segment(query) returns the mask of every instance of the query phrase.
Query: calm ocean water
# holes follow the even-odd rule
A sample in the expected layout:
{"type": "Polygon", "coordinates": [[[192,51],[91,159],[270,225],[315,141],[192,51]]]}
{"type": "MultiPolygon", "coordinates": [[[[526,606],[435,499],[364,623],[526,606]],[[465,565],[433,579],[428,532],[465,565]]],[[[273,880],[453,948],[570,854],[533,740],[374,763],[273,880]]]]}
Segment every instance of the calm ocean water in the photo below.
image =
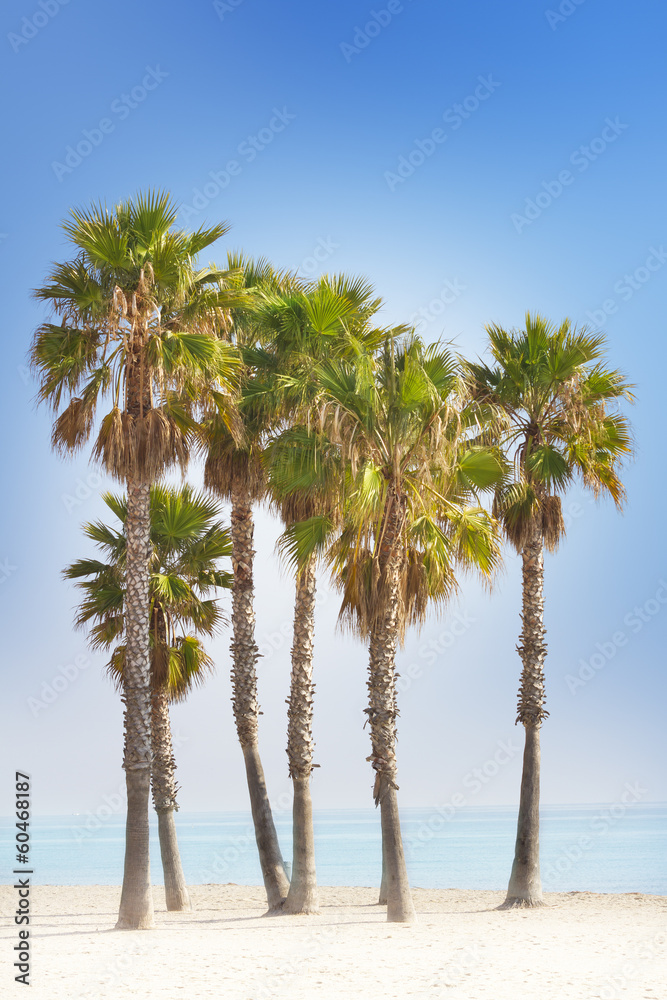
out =
{"type": "MultiPolygon", "coordinates": [[[[617,805],[543,807],[541,832],[542,876],[545,891],[641,892],[667,895],[667,805],[617,805]]],[[[505,889],[512,861],[516,819],[515,808],[462,809],[449,819],[430,809],[403,809],[402,824],[409,876],[414,887],[505,889]]],[[[88,815],[32,818],[32,863],[34,884],[121,884],[125,830],[121,813],[100,820],[88,815]]],[[[179,840],[185,876],[190,884],[216,883],[262,884],[249,814],[177,814],[179,840]]],[[[316,848],[319,880],[322,885],[378,886],[381,868],[379,813],[369,810],[320,811],[315,818],[316,848]]],[[[4,882],[14,865],[11,847],[14,832],[12,820],[1,819],[4,882]]],[[[285,859],[291,859],[291,836],[289,816],[282,816],[276,822],[285,859]]],[[[154,823],[152,850],[153,881],[161,882],[159,847],[154,823]]]]}

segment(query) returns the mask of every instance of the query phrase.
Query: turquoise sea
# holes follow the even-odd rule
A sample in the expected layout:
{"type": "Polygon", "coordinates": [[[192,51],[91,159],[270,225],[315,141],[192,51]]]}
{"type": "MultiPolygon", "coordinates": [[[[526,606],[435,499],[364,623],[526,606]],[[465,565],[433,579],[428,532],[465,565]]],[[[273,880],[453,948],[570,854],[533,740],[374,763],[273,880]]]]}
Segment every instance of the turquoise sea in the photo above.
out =
{"type": "MultiPolygon", "coordinates": [[[[667,804],[638,804],[624,806],[614,805],[543,807],[541,831],[542,878],[545,891],[638,892],[667,895],[667,804]]],[[[410,882],[417,887],[505,889],[512,861],[517,809],[509,808],[462,808],[452,816],[429,809],[404,809],[401,817],[410,882]]],[[[124,815],[105,809],[93,814],[35,818],[31,821],[33,883],[56,885],[89,884],[121,884],[124,843],[124,815]]],[[[262,884],[249,813],[178,813],[176,821],[185,876],[190,884],[215,883],[262,884]]],[[[379,814],[374,809],[321,811],[314,816],[319,883],[323,885],[378,886],[381,871],[379,814]]],[[[10,882],[14,862],[11,850],[14,833],[13,820],[1,819],[4,882],[10,882]]],[[[290,816],[285,814],[275,819],[285,859],[291,858],[290,816]]],[[[152,851],[153,881],[161,881],[159,846],[154,823],[152,851]]]]}

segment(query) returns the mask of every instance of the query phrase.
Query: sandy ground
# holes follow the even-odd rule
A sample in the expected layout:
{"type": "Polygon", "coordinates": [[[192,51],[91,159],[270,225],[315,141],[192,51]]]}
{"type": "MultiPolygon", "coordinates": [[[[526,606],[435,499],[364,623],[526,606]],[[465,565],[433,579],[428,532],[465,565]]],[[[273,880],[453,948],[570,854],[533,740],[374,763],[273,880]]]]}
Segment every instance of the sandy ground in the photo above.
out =
{"type": "Polygon", "coordinates": [[[322,888],[320,917],[263,917],[263,890],[233,885],[208,885],[191,889],[195,912],[187,914],[166,913],[162,889],[155,887],[156,929],[142,932],[113,932],[119,898],[118,887],[33,887],[31,994],[13,981],[12,949],[17,940],[13,918],[17,893],[9,886],[0,887],[0,909],[2,913],[0,995],[4,1000],[27,995],[38,1000],[129,998],[160,1000],[215,998],[246,1000],[333,998],[452,998],[456,1000],[617,1000],[667,1000],[667,897],[578,893],[547,895],[548,906],[538,910],[497,912],[503,893],[454,890],[413,890],[419,921],[412,926],[387,924],[374,889],[322,888]]]}

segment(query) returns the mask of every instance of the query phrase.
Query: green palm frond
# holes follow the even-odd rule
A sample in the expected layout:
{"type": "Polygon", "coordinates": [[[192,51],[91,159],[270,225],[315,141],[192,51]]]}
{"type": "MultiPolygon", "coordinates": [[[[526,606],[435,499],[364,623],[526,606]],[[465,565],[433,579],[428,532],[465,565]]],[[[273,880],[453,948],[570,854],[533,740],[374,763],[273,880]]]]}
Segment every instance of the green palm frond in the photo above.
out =
{"type": "Polygon", "coordinates": [[[113,476],[123,481],[130,475],[152,480],[173,465],[187,462],[195,421],[209,405],[211,390],[233,396],[238,390],[240,359],[234,346],[221,343],[230,324],[229,311],[238,298],[226,273],[216,268],[197,268],[195,256],[226,232],[226,223],[189,234],[175,228],[177,208],[166,192],[148,191],[111,207],[100,203],[72,211],[63,228],[74,250],[73,259],[53,265],[44,284],[35,290],[35,298],[51,306],[55,321],[41,323],[33,337],[30,360],[38,381],[37,399],[54,409],[53,446],[70,453],[84,445],[99,428],[92,453],[113,476]],[[176,415],[173,396],[178,396],[180,409],[176,415]]]}
{"type": "Polygon", "coordinates": [[[460,375],[455,358],[444,345],[425,345],[412,331],[394,327],[377,352],[352,359],[338,358],[322,361],[316,370],[322,396],[317,409],[319,425],[340,452],[345,472],[339,515],[342,526],[327,543],[326,557],[333,579],[343,594],[339,621],[367,638],[393,598],[385,572],[390,559],[399,559],[400,599],[397,609],[400,639],[408,626],[422,623],[429,607],[448,600],[456,590],[459,570],[476,570],[488,581],[499,565],[500,541],[495,520],[478,505],[477,493],[494,487],[507,473],[500,451],[483,445],[472,416],[459,407],[460,375]],[[386,535],[393,506],[402,497],[404,513],[397,537],[386,535]]]}
{"type": "Polygon", "coordinates": [[[486,438],[503,449],[514,472],[514,488],[504,484],[497,492],[495,507],[511,542],[520,549],[528,535],[531,520],[536,519],[542,527],[544,543],[552,549],[564,532],[559,502],[576,476],[596,495],[606,493],[621,507],[625,495],[620,479],[621,464],[633,451],[629,423],[618,407],[622,401],[633,402],[632,388],[622,373],[605,367],[606,342],[604,336],[574,327],[567,319],[557,327],[538,314],[527,314],[524,330],[507,331],[495,324],[487,327],[493,365],[463,362],[463,381],[470,406],[476,410],[479,425],[486,438]]]}
{"type": "Polygon", "coordinates": [[[327,545],[331,539],[334,529],[334,523],[327,515],[319,515],[295,522],[288,527],[279,538],[278,549],[286,564],[292,572],[297,573],[303,569],[312,558],[319,558],[325,554],[327,545]]]}
{"type": "MultiPolygon", "coordinates": [[[[225,622],[218,600],[213,596],[219,588],[230,589],[233,575],[220,569],[217,563],[231,554],[230,532],[221,524],[219,506],[207,496],[186,486],[177,489],[158,483],[151,488],[151,524],[150,627],[153,685],[181,676],[180,689],[170,688],[170,698],[181,698],[188,692],[183,679],[198,682],[191,669],[199,662],[204,670],[211,666],[199,637],[215,635],[225,622]]],[[[109,671],[118,682],[124,665],[125,537],[122,530],[127,516],[126,497],[106,492],[102,498],[121,524],[120,532],[100,521],[85,525],[84,532],[104,553],[108,561],[81,558],[66,568],[62,575],[73,581],[83,594],[75,620],[76,626],[88,629],[91,647],[112,650],[109,671]]]]}

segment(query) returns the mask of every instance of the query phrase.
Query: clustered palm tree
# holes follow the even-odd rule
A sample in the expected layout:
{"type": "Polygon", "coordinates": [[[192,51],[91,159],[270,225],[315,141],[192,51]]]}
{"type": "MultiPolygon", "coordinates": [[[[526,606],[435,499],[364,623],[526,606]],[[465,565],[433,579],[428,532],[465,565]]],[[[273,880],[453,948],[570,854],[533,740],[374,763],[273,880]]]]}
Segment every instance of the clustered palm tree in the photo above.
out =
{"type": "MultiPolygon", "coordinates": [[[[174,816],[178,807],[169,705],[182,701],[203,680],[214,665],[201,640],[217,633],[223,621],[216,599],[207,596],[219,588],[230,588],[230,576],[218,569],[218,561],[232,553],[229,532],[218,519],[220,513],[215,503],[186,486],[178,490],[155,485],[151,488],[150,509],[151,520],[150,599],[149,613],[151,660],[151,731],[153,755],[151,777],[154,808],[158,816],[158,826],[167,910],[189,910],[190,902],[178,848],[174,816]]],[[[121,691],[126,673],[125,613],[126,571],[126,545],[127,499],[108,493],[102,499],[121,524],[120,531],[101,522],[85,524],[82,531],[109,560],[79,559],[64,570],[65,579],[74,580],[85,595],[79,606],[75,625],[89,628],[92,647],[113,651],[107,669],[121,691]]]]}
{"type": "Polygon", "coordinates": [[[561,498],[574,477],[622,505],[621,461],[631,452],[629,427],[617,404],[632,395],[623,375],[605,367],[603,338],[528,314],[524,331],[487,327],[493,364],[458,359],[440,344],[426,345],[409,327],[381,327],[375,318],[382,303],[366,281],[336,274],[310,282],[239,253],[229,254],[223,268],[196,265],[197,256],[226,232],[226,224],[188,234],[175,228],[177,210],[166,193],[147,193],[115,206],[75,210],[63,226],[75,256],[54,267],[36,294],[54,313],[34,334],[31,358],[40,381],[38,398],[54,409],[53,444],[60,452],[74,452],[94,436],[93,457],[125,487],[125,495],[103,497],[122,530],[98,522],[83,529],[106,559],[80,559],[64,571],[85,593],[75,622],[90,629],[92,645],[111,650],[109,668],[123,696],[128,803],[125,868],[117,928],[153,926],[148,847],[148,803],[151,784],[158,821],[168,909],[190,908],[176,837],[177,790],[168,705],[185,697],[213,665],[204,643],[223,623],[216,590],[231,587],[232,708],[245,765],[259,857],[270,913],[318,913],[318,901],[310,783],[315,764],[313,731],[316,578],[321,565],[342,595],[340,620],[368,645],[368,704],[374,801],[381,811],[383,902],[390,922],[414,920],[398,812],[396,655],[407,631],[452,597],[462,574],[473,571],[489,583],[500,564],[502,535],[523,555],[522,671],[518,718],[527,732],[515,858],[505,907],[539,905],[539,731],[544,718],[543,548],[554,549],[563,533],[561,498]],[[284,521],[279,547],[295,579],[294,632],[287,732],[288,772],[294,787],[292,878],[286,876],[258,748],[259,722],[253,564],[253,508],[265,501],[284,521]],[[204,457],[204,487],[231,507],[231,528],[224,529],[216,502],[188,487],[167,487],[162,476],[175,465],[184,472],[193,449],[204,457]],[[218,564],[231,555],[231,574],[218,564]]]}

